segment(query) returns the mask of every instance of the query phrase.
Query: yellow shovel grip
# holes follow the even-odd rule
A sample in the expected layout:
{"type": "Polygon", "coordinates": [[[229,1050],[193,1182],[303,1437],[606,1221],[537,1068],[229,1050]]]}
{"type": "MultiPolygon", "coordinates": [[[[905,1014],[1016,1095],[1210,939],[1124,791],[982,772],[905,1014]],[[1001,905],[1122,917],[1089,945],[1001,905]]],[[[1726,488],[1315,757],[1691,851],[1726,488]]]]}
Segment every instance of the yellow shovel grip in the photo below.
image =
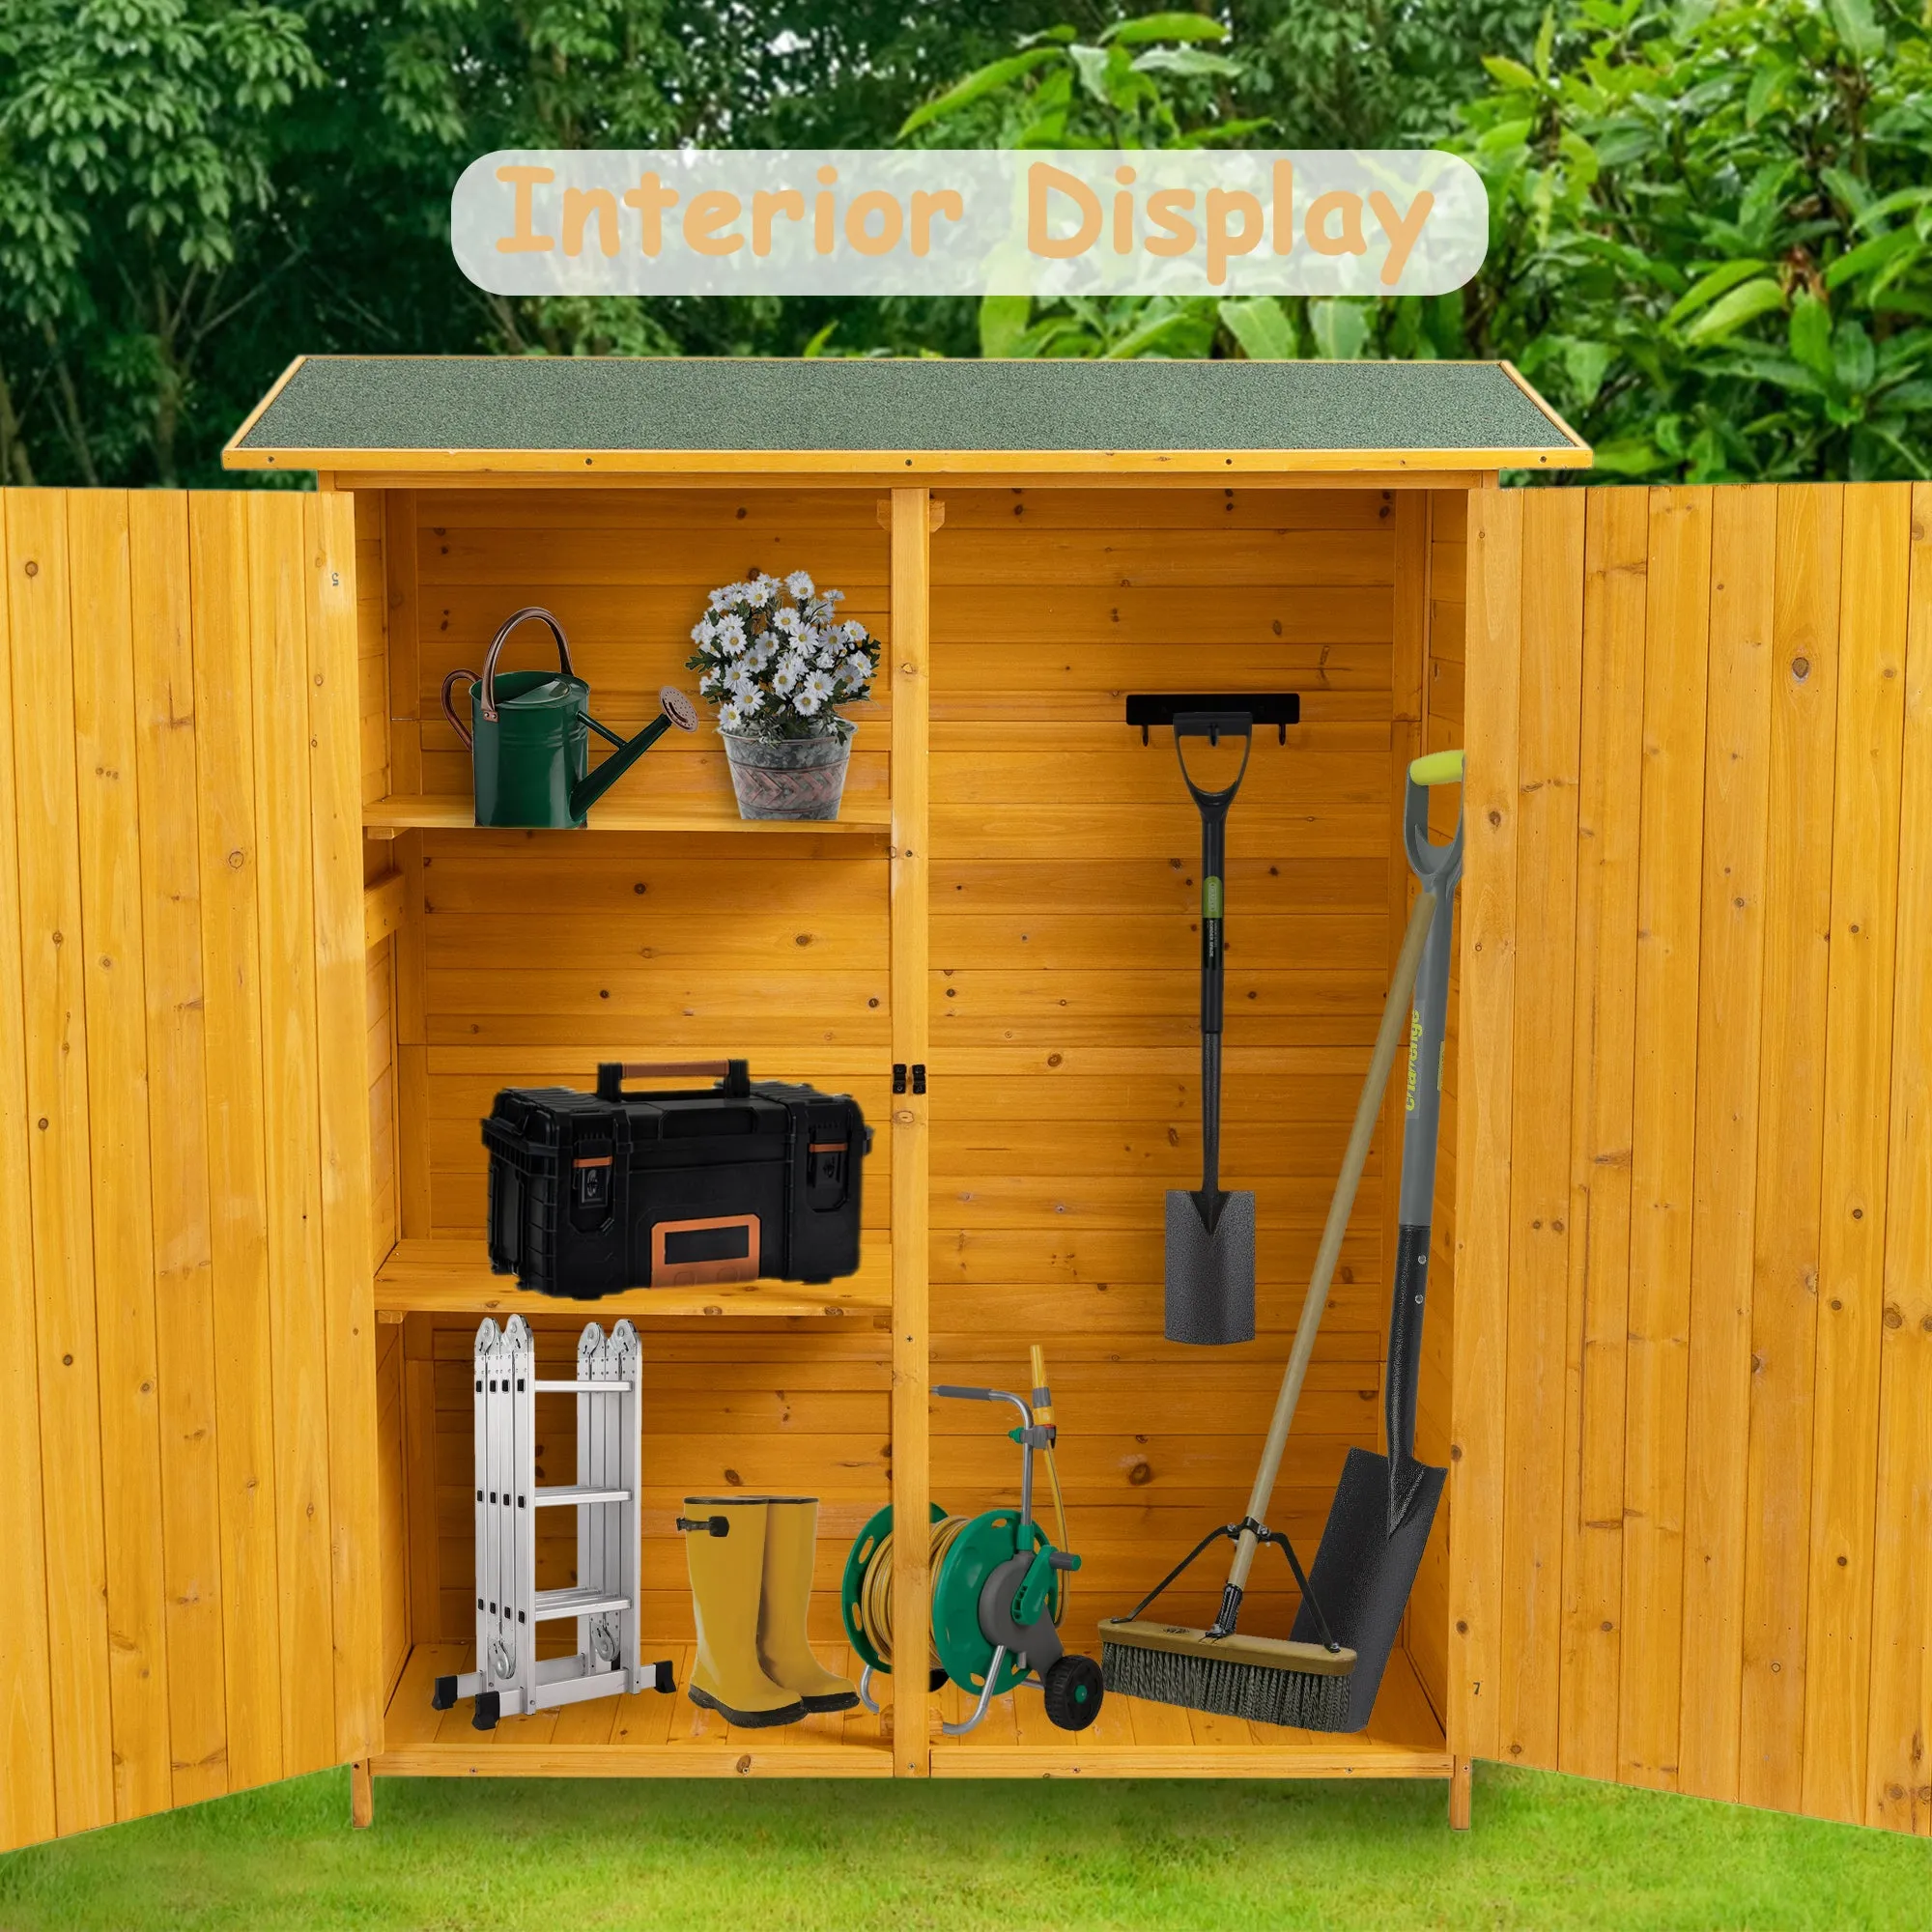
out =
{"type": "Polygon", "coordinates": [[[1422,755],[1412,760],[1408,768],[1408,778],[1420,786],[1431,786],[1462,782],[1464,775],[1464,753],[1460,749],[1422,755]]]}

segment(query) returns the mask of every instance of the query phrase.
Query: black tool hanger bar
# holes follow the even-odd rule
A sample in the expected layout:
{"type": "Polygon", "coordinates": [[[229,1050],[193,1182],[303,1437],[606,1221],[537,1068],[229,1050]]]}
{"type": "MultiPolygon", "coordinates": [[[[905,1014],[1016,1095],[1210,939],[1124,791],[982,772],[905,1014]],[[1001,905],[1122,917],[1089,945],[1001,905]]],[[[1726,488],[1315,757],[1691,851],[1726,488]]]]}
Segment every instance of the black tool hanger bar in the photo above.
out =
{"type": "Polygon", "coordinates": [[[1125,699],[1125,723],[1141,729],[1144,744],[1150,743],[1151,727],[1173,725],[1178,717],[1201,714],[1225,716],[1242,714],[1256,726],[1273,725],[1277,728],[1278,742],[1285,744],[1287,726],[1299,724],[1300,704],[1298,692],[1254,693],[1135,694],[1125,699]]]}

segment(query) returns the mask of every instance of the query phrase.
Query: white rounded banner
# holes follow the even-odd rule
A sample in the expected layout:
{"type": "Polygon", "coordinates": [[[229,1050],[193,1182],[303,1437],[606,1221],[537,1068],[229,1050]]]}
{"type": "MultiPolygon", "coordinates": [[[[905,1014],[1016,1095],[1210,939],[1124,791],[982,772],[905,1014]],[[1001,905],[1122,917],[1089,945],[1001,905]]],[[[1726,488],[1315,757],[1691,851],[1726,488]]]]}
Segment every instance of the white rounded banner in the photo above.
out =
{"type": "Polygon", "coordinates": [[[468,279],[497,295],[681,295],[1373,296],[1443,294],[1463,285],[1481,267],[1490,228],[1486,188],[1466,161],[1441,151],[510,150],[484,156],[466,169],[451,196],[451,249],[468,279]]]}

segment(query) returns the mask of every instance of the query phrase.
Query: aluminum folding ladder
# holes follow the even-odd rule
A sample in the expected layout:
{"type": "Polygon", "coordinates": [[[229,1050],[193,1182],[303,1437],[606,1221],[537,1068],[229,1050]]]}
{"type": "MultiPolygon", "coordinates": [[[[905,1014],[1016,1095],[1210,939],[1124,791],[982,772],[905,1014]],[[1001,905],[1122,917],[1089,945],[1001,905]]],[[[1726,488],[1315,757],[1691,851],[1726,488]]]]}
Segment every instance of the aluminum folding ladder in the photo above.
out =
{"type": "Polygon", "coordinates": [[[642,1351],[633,1324],[620,1320],[607,1336],[593,1321],[579,1340],[575,1379],[538,1379],[531,1330],[521,1316],[511,1316],[501,1329],[488,1318],[480,1325],[473,1350],[477,1669],[437,1679],[432,1705],[445,1711],[464,1695],[475,1697],[474,1729],[491,1730],[498,1719],[607,1695],[676,1689],[670,1662],[641,1662],[639,1633],[641,1449],[639,1389],[642,1351]],[[535,1482],[535,1402],[539,1394],[577,1395],[577,1482],[540,1489],[535,1482]],[[577,1511],[577,1582],[569,1588],[539,1591],[535,1584],[535,1511],[550,1506],[577,1511]],[[534,1650],[538,1624],[566,1619],[577,1621],[576,1654],[538,1661],[534,1650]]]}

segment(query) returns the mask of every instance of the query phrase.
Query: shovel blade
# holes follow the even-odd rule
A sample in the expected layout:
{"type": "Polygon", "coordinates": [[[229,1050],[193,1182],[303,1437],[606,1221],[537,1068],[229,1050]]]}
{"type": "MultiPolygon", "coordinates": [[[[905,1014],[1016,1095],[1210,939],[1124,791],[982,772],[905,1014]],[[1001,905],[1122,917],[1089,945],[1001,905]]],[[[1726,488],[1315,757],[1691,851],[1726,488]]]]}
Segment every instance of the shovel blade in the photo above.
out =
{"type": "MultiPolygon", "coordinates": [[[[1324,1610],[1335,1641],[1356,1652],[1356,1666],[1349,1681],[1348,1716],[1336,1729],[1355,1733],[1368,1723],[1383,1671],[1397,1638],[1446,1479],[1444,1468],[1411,1463],[1405,1474],[1414,1479],[1407,1510],[1391,1532],[1389,1464],[1385,1457],[1351,1446],[1309,1577],[1310,1591],[1324,1610]]],[[[1320,1626],[1305,1601],[1297,1613],[1292,1635],[1297,1640],[1320,1641],[1320,1626]]]]}
{"type": "Polygon", "coordinates": [[[1171,1189],[1166,1197],[1165,1335],[1169,1341],[1203,1346],[1220,1346],[1248,1342],[1255,1337],[1255,1195],[1248,1190],[1212,1195],[1171,1189]]]}

